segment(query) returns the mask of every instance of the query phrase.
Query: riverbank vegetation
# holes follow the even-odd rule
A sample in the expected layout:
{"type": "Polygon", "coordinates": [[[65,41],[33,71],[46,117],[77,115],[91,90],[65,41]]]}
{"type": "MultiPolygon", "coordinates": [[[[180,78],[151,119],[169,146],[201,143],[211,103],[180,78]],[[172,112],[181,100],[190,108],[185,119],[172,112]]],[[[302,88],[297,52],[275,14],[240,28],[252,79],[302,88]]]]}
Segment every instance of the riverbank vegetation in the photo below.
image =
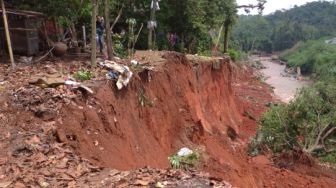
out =
{"type": "Polygon", "coordinates": [[[271,107],[269,111],[264,114],[260,121],[260,127],[256,136],[251,143],[250,153],[255,154],[262,151],[265,146],[274,152],[282,152],[292,150],[301,150],[308,154],[319,158],[324,162],[336,163],[336,69],[336,45],[327,43],[323,39],[311,41],[301,42],[297,43],[294,47],[283,52],[280,56],[281,59],[287,62],[289,67],[301,67],[302,73],[311,77],[316,82],[312,85],[303,89],[297,94],[296,99],[287,104],[283,104],[271,107]]]}
{"type": "Polygon", "coordinates": [[[235,27],[233,37],[237,48],[246,51],[264,51],[268,52],[277,51],[281,51],[280,59],[286,62],[288,67],[296,68],[300,67],[302,74],[310,77],[315,83],[297,93],[296,98],[288,104],[283,104],[272,106],[268,112],[266,112],[260,120],[260,126],[256,137],[252,140],[249,150],[250,154],[255,155],[268,149],[276,153],[297,150],[303,151],[307,154],[319,158],[324,162],[336,163],[336,45],[326,41],[336,37],[336,27],[334,23],[336,20],[336,6],[335,2],[322,1],[309,3],[301,7],[296,7],[287,11],[280,11],[268,16],[244,16],[240,18],[241,22],[235,27]]]}
{"type": "Polygon", "coordinates": [[[293,67],[301,67],[302,72],[303,74],[312,75],[314,79],[323,80],[327,80],[332,78],[336,76],[336,44],[329,44],[324,41],[326,40],[319,40],[315,41],[300,42],[292,48],[283,52],[280,57],[284,61],[288,62],[288,66],[293,67]]]}

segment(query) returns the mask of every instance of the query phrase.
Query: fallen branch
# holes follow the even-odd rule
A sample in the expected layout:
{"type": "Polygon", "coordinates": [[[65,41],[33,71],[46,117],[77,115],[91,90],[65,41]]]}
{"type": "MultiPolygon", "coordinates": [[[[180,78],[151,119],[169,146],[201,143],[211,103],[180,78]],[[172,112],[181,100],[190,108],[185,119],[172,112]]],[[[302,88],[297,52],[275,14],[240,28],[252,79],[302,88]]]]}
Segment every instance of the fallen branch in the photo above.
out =
{"type": "Polygon", "coordinates": [[[141,26],[136,36],[135,37],[133,44],[132,51],[133,53],[134,51],[135,45],[141,32],[143,28],[143,23],[141,23],[141,26]]]}
{"type": "Polygon", "coordinates": [[[44,59],[51,53],[54,48],[53,46],[47,53],[38,59],[33,62],[34,63],[38,63],[44,59]]]}
{"type": "Polygon", "coordinates": [[[111,27],[110,26],[110,31],[112,31],[114,27],[120,18],[121,17],[124,6],[124,4],[122,4],[122,6],[118,13],[118,14],[111,27]]]}
{"type": "Polygon", "coordinates": [[[336,130],[336,127],[332,127],[334,128],[329,129],[322,138],[323,141],[331,134],[336,130]]]}

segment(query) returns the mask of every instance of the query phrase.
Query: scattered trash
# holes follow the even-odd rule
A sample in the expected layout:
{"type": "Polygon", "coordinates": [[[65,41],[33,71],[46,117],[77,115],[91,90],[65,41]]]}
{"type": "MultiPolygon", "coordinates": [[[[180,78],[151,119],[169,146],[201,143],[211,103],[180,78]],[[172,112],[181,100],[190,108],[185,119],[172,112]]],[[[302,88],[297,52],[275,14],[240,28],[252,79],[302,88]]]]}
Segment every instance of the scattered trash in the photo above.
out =
{"type": "Polygon", "coordinates": [[[115,80],[115,78],[117,78],[117,82],[116,84],[118,89],[121,90],[122,88],[127,86],[133,74],[130,70],[128,66],[122,65],[119,64],[113,61],[110,61],[106,60],[103,62],[99,62],[99,65],[106,68],[111,70],[106,76],[108,79],[115,80]]]}
{"type": "Polygon", "coordinates": [[[100,143],[96,140],[93,142],[95,146],[98,146],[99,144],[100,143]]]}
{"type": "Polygon", "coordinates": [[[161,182],[157,182],[155,186],[157,188],[164,188],[164,186],[161,182]]]}
{"type": "Polygon", "coordinates": [[[139,64],[139,62],[135,60],[131,60],[131,65],[134,65],[135,66],[139,64]]]}
{"type": "Polygon", "coordinates": [[[32,63],[33,57],[30,57],[22,56],[19,58],[19,62],[28,64],[31,63],[32,63]]]}
{"type": "Polygon", "coordinates": [[[185,148],[181,148],[177,154],[179,156],[186,156],[194,153],[193,152],[193,151],[188,148],[184,147],[185,148]]]}
{"type": "Polygon", "coordinates": [[[114,71],[115,70],[110,70],[106,75],[107,79],[113,80],[117,80],[118,78],[118,72],[114,71]]]}
{"type": "Polygon", "coordinates": [[[85,86],[82,84],[81,83],[70,80],[66,80],[65,83],[65,85],[68,85],[73,87],[74,88],[78,88],[83,90],[91,94],[92,94],[94,93],[92,89],[91,89],[86,86],[85,86]]]}

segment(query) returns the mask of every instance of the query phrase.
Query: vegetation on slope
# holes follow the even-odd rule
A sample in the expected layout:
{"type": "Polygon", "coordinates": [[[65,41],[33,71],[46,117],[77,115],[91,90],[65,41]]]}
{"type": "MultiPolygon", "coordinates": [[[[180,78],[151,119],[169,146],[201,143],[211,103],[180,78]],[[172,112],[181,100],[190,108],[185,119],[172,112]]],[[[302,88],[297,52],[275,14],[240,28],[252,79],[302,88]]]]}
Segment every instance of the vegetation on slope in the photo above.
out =
{"type": "Polygon", "coordinates": [[[316,78],[325,80],[336,76],[336,45],[332,44],[326,44],[324,40],[319,40],[317,41],[313,41],[301,42],[291,49],[287,50],[281,55],[281,59],[287,61],[289,66],[294,67],[301,67],[302,72],[308,74],[315,74],[316,78]]]}
{"type": "Polygon", "coordinates": [[[267,113],[265,113],[260,122],[261,124],[256,137],[251,144],[251,154],[257,154],[264,145],[274,152],[280,152],[299,149],[313,156],[320,157],[325,161],[336,163],[336,79],[326,82],[317,82],[314,86],[302,90],[299,94],[298,98],[287,105],[281,105],[272,107],[267,113]]]}

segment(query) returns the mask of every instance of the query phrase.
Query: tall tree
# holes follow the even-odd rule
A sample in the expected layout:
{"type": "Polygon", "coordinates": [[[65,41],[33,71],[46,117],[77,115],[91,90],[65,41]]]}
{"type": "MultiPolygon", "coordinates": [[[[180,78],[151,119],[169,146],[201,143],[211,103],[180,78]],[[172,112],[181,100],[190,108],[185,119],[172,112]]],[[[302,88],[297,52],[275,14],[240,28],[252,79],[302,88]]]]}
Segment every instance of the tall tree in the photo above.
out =
{"type": "Polygon", "coordinates": [[[92,6],[93,4],[92,11],[91,28],[91,61],[91,66],[94,67],[98,64],[96,62],[97,52],[96,33],[96,20],[98,8],[98,0],[92,0],[92,6]]]}
{"type": "Polygon", "coordinates": [[[112,41],[112,37],[110,27],[110,0],[105,0],[104,7],[105,5],[105,26],[106,30],[107,44],[107,49],[108,59],[111,60],[113,56],[113,50],[112,41]]]}
{"type": "Polygon", "coordinates": [[[232,5],[228,5],[226,8],[225,13],[226,15],[224,23],[224,53],[226,53],[228,52],[229,42],[229,33],[231,29],[231,28],[235,22],[237,18],[237,11],[235,7],[232,7],[232,5]]]}

